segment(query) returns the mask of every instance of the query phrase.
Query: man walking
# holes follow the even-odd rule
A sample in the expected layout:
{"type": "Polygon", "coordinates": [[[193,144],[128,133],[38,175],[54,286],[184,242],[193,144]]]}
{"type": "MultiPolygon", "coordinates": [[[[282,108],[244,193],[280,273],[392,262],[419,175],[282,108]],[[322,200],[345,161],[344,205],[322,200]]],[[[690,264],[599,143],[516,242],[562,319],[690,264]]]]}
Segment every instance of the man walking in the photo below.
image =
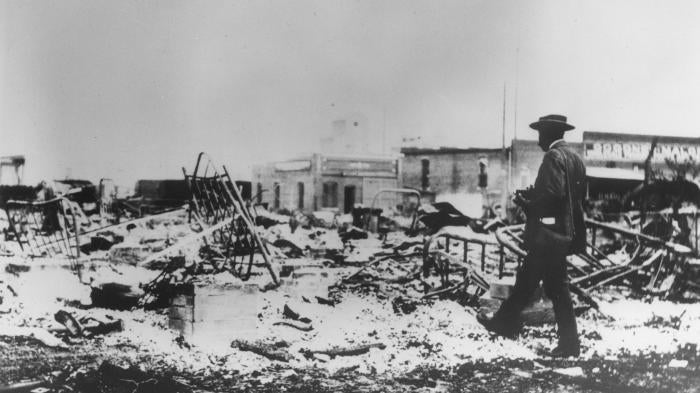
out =
{"type": "Polygon", "coordinates": [[[520,314],[531,298],[539,283],[543,281],[545,293],[552,302],[558,329],[559,343],[551,354],[558,357],[579,356],[580,346],[572,301],[568,286],[566,256],[584,250],[586,239],[582,204],[585,191],[585,167],[580,156],[569,147],[563,138],[565,132],[575,128],[567,122],[566,116],[548,114],[529,126],[539,133],[539,145],[545,153],[533,189],[516,194],[514,202],[523,208],[527,216],[524,238],[524,245],[528,253],[517,275],[513,292],[491,319],[480,313],[477,318],[489,331],[513,339],[520,331],[520,314]]]}

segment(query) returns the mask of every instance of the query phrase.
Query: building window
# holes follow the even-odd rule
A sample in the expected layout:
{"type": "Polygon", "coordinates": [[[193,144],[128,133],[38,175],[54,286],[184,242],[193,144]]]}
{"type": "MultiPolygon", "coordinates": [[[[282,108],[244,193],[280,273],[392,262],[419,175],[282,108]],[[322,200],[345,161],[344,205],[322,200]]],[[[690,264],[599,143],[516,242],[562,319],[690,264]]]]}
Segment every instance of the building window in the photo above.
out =
{"type": "Polygon", "coordinates": [[[429,186],[430,161],[426,158],[425,158],[421,160],[421,186],[422,190],[428,190],[429,186]]]}
{"type": "Polygon", "coordinates": [[[275,182],[273,186],[273,191],[274,195],[273,206],[276,210],[280,208],[280,197],[281,193],[280,189],[281,187],[279,183],[275,182]]]}
{"type": "Polygon", "coordinates": [[[338,203],[338,184],[335,182],[324,182],[323,185],[322,203],[322,207],[327,208],[332,208],[337,207],[338,203]]]}
{"type": "Polygon", "coordinates": [[[487,188],[488,184],[488,174],[487,172],[488,162],[487,158],[482,156],[478,161],[478,187],[482,189],[487,188]]]}
{"type": "Polygon", "coordinates": [[[347,213],[351,213],[355,203],[356,191],[356,186],[352,185],[346,185],[344,191],[344,208],[343,212],[347,214],[347,213]]]}
{"type": "Polygon", "coordinates": [[[298,200],[298,204],[297,206],[299,210],[303,210],[304,208],[304,183],[302,182],[298,182],[297,184],[298,200]]]}
{"type": "Polygon", "coordinates": [[[256,198],[255,198],[258,204],[262,203],[262,199],[263,189],[262,183],[257,183],[256,190],[256,198]]]}

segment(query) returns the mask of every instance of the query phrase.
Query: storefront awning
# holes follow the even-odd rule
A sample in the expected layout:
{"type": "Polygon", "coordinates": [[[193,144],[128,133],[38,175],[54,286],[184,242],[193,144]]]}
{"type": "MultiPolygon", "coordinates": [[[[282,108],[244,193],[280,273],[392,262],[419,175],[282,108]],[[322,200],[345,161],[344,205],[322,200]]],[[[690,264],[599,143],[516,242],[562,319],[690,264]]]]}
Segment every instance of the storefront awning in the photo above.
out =
{"type": "Polygon", "coordinates": [[[586,176],[590,178],[605,179],[631,180],[640,181],[644,181],[644,171],[637,171],[629,169],[618,168],[596,167],[586,167],[586,176]]]}

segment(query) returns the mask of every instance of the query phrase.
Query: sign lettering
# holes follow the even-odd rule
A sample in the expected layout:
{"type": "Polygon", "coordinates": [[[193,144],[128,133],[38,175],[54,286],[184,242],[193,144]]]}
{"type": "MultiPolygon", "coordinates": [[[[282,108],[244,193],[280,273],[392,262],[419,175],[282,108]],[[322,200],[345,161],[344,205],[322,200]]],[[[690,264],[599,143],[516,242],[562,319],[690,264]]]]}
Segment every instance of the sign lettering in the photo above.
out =
{"type": "MultiPolygon", "coordinates": [[[[585,156],[586,160],[615,161],[638,162],[644,162],[651,147],[651,142],[594,142],[592,143],[586,143],[585,156]]],[[[658,163],[663,163],[667,159],[682,162],[692,159],[700,163],[700,146],[696,145],[668,144],[663,144],[659,143],[656,148],[651,162],[658,163]]]]}

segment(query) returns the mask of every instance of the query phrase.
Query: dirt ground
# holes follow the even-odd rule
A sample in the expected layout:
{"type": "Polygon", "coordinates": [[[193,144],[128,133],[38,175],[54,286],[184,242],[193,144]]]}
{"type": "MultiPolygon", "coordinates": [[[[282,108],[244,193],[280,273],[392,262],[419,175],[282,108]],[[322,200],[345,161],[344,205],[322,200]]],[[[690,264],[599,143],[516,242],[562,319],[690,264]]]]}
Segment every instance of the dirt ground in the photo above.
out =
{"type": "Polygon", "coordinates": [[[223,371],[215,366],[217,360],[212,358],[212,367],[191,373],[171,369],[152,354],[130,346],[114,347],[108,350],[96,343],[87,341],[73,346],[68,350],[48,349],[32,339],[9,339],[4,337],[0,345],[0,367],[3,384],[17,383],[23,380],[42,380],[50,392],[82,391],[136,392],[159,391],[165,386],[172,391],[195,392],[400,392],[409,391],[432,392],[694,392],[700,391],[700,362],[694,349],[681,349],[674,354],[626,355],[614,360],[607,360],[603,358],[556,360],[545,357],[534,360],[517,360],[497,359],[487,362],[482,361],[468,362],[449,368],[420,367],[405,373],[359,373],[351,368],[330,373],[319,368],[296,369],[282,365],[267,367],[244,375],[233,371],[223,371]],[[148,377],[139,385],[126,379],[118,380],[110,379],[101,366],[103,362],[121,366],[134,365],[148,377]],[[673,358],[689,361],[685,367],[668,367],[673,358]],[[568,370],[573,370],[573,375],[564,375],[568,370]]]}
{"type": "MultiPolygon", "coordinates": [[[[423,361],[407,369],[392,367],[378,371],[371,361],[378,353],[311,363],[296,362],[288,363],[268,361],[260,356],[246,357],[234,350],[200,351],[183,338],[162,329],[167,314],[166,309],[146,312],[122,312],[119,316],[133,315],[132,323],[146,323],[166,337],[169,347],[149,346],[131,331],[90,338],[68,338],[66,348],[51,348],[34,338],[0,336],[0,387],[35,380],[46,389],[38,392],[365,392],[694,392],[700,391],[700,360],[696,344],[686,342],[668,323],[668,318],[655,317],[642,323],[636,330],[631,325],[626,334],[641,335],[641,325],[659,334],[656,339],[669,341],[663,348],[677,345],[675,350],[651,350],[640,342],[634,352],[622,349],[599,354],[591,352],[596,345],[606,347],[605,339],[614,340],[616,336],[607,337],[606,324],[587,314],[579,318],[586,355],[578,359],[553,359],[547,356],[548,345],[555,342],[556,333],[552,325],[526,328],[517,342],[496,338],[483,331],[472,333],[462,342],[465,347],[483,346],[460,361],[441,362],[441,353],[448,350],[434,341],[411,338],[394,342],[399,348],[387,348],[383,353],[394,349],[397,356],[417,348],[423,361]],[[522,346],[534,350],[533,358],[490,357],[484,352],[501,348],[522,346]],[[348,367],[329,367],[334,360],[348,367]],[[594,330],[591,326],[600,326],[600,333],[594,330]]],[[[451,300],[440,300],[438,305],[453,304],[451,300]]],[[[414,318],[420,317],[420,307],[414,318]]],[[[66,307],[76,314],[80,311],[66,307]]]]}

